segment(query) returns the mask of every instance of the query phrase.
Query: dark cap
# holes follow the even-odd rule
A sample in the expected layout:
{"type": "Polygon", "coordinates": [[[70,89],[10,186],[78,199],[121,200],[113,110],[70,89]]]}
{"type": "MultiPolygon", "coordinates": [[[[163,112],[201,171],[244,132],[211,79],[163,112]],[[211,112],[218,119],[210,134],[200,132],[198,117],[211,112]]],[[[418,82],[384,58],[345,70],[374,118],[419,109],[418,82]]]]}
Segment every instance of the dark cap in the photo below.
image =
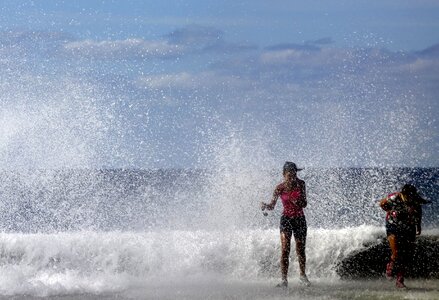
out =
{"type": "Polygon", "coordinates": [[[286,161],[283,167],[283,173],[290,171],[295,171],[295,172],[303,170],[302,168],[297,168],[296,164],[292,162],[287,161],[287,163],[286,161]]]}

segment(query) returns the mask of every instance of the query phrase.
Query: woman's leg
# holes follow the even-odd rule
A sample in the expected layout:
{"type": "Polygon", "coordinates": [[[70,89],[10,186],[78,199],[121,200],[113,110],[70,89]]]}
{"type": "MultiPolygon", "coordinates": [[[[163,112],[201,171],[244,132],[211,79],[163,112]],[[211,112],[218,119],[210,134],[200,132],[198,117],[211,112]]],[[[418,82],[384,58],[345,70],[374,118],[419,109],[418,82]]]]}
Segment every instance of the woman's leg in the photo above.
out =
{"type": "Polygon", "coordinates": [[[300,276],[305,276],[306,264],[306,256],[305,251],[306,241],[306,237],[305,239],[301,238],[295,238],[296,248],[296,252],[299,264],[300,274],[300,276]]]}
{"type": "Polygon", "coordinates": [[[289,262],[289,258],[291,245],[291,241],[292,233],[284,231],[281,231],[280,235],[281,239],[281,260],[280,262],[281,266],[282,280],[283,282],[287,282],[288,274],[289,262]]]}
{"type": "Polygon", "coordinates": [[[391,250],[391,261],[394,262],[398,259],[398,253],[397,240],[395,235],[393,234],[389,234],[387,238],[388,238],[389,246],[391,250]]]}
{"type": "Polygon", "coordinates": [[[387,264],[386,269],[386,276],[389,280],[393,279],[393,277],[397,268],[396,264],[399,259],[398,254],[399,256],[398,250],[397,237],[393,234],[388,234],[387,237],[389,244],[390,249],[391,251],[391,255],[390,260],[387,264]]]}
{"type": "Polygon", "coordinates": [[[404,278],[407,266],[411,262],[413,254],[414,243],[416,236],[416,229],[417,228],[413,227],[397,237],[396,240],[397,244],[398,252],[396,260],[396,286],[400,288],[405,288],[404,282],[404,278]]]}
{"type": "Polygon", "coordinates": [[[397,247],[397,255],[395,259],[395,264],[394,273],[396,273],[396,287],[403,288],[405,287],[404,282],[405,265],[407,261],[407,252],[408,242],[406,238],[406,236],[402,235],[395,238],[397,247]]]}

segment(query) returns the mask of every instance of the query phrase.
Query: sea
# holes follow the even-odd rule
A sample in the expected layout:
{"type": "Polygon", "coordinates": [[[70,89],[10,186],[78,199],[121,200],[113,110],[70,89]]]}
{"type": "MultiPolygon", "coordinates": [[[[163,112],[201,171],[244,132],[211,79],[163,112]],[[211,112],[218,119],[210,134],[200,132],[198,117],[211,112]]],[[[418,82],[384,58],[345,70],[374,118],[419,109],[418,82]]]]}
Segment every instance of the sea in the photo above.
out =
{"type": "Polygon", "coordinates": [[[0,299],[439,299],[439,200],[439,168],[308,168],[298,174],[306,182],[308,205],[305,210],[308,227],[306,250],[307,258],[307,273],[312,286],[304,287],[298,282],[298,264],[292,247],[288,289],[275,288],[280,279],[279,261],[280,257],[279,221],[282,203],[265,217],[260,209],[260,201],[270,202],[274,187],[282,180],[281,170],[251,170],[230,167],[226,169],[102,169],[0,170],[0,299]],[[432,202],[423,206],[423,228],[406,281],[407,290],[399,290],[382,276],[389,253],[385,238],[384,221],[385,213],[378,207],[378,201],[406,183],[413,183],[424,198],[432,202]]]}

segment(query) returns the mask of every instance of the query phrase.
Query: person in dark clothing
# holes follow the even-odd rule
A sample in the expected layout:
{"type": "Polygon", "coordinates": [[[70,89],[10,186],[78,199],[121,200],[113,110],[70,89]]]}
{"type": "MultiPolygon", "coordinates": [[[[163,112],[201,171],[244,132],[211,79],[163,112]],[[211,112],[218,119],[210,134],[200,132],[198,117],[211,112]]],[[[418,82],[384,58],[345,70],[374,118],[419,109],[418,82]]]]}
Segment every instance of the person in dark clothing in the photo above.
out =
{"type": "Polygon", "coordinates": [[[396,274],[396,287],[401,288],[405,288],[404,277],[407,265],[411,257],[413,246],[416,236],[421,234],[422,209],[422,205],[429,202],[425,200],[418,194],[416,187],[410,184],[405,184],[402,188],[400,192],[396,192],[389,195],[380,201],[380,207],[386,211],[386,231],[387,237],[391,251],[391,256],[386,268],[386,277],[391,280],[396,274]]]}

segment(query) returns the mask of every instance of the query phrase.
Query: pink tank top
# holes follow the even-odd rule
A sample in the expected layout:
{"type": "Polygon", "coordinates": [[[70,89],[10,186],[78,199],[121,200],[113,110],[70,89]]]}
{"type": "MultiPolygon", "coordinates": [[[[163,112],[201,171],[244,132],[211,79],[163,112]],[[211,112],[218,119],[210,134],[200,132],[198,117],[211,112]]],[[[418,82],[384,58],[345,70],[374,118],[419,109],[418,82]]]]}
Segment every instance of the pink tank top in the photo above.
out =
{"type": "Polygon", "coordinates": [[[293,217],[297,217],[304,216],[304,212],[302,207],[297,204],[297,201],[301,199],[302,197],[302,192],[300,186],[288,192],[286,191],[283,183],[281,183],[278,187],[278,189],[283,206],[283,215],[291,218],[293,217]]]}

